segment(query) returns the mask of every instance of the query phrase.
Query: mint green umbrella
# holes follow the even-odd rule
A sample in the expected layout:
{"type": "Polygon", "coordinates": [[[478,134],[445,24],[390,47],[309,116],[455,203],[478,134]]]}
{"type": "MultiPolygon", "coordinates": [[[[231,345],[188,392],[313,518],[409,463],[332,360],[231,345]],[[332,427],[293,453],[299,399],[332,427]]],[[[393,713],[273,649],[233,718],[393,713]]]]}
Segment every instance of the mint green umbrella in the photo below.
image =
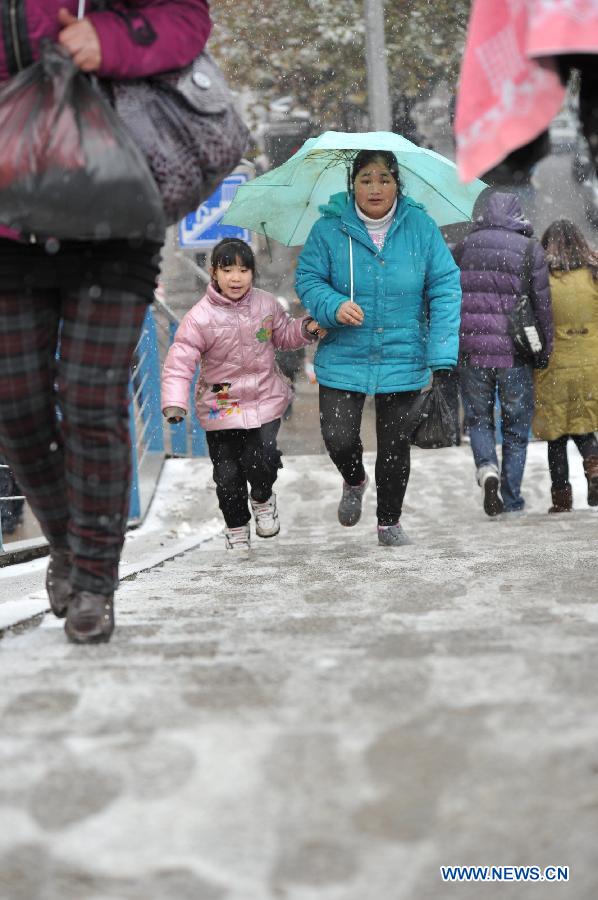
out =
{"type": "Polygon", "coordinates": [[[391,150],[398,160],[404,193],[422,204],[439,226],[470,220],[474,202],[486,185],[478,179],[465,184],[460,181],[454,163],[433,151],[419,147],[401,136],[390,132],[347,133],[329,131],[309,140],[284,164],[239,187],[232,203],[222,220],[223,224],[240,226],[265,235],[287,246],[304,244],[313,224],[321,215],[319,208],[333,194],[347,189],[349,173],[353,159],[360,149],[391,150]]]}

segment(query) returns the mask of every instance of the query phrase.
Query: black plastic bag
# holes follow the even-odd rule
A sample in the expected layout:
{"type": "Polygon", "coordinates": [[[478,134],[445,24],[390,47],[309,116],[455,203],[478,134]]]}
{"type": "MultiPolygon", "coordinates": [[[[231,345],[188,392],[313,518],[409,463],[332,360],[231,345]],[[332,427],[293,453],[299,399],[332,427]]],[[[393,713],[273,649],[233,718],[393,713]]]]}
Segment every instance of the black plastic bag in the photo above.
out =
{"type": "Polygon", "coordinates": [[[456,442],[455,422],[449,406],[444,396],[440,383],[435,381],[430,391],[421,395],[415,411],[418,421],[412,437],[412,443],[423,449],[433,449],[454,446],[456,442]]]}
{"type": "Polygon", "coordinates": [[[67,54],[55,44],[45,43],[40,60],[18,74],[0,90],[0,222],[26,235],[75,240],[95,240],[145,238],[162,241],[165,223],[161,198],[143,155],[93,80],[78,69],[67,54]]]}

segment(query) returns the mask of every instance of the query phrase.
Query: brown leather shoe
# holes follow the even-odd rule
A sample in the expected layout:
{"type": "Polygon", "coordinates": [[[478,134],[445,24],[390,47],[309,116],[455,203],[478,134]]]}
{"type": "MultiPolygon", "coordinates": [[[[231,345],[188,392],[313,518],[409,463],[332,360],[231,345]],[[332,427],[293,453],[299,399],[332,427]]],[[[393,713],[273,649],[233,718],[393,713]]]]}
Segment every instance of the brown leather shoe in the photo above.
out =
{"type": "Polygon", "coordinates": [[[60,548],[50,548],[50,559],[46,575],[46,588],[51,608],[56,617],[64,618],[67,612],[69,600],[72,594],[72,588],[69,581],[72,565],[72,555],[68,549],[60,548]]]}
{"type": "Polygon", "coordinates": [[[551,487],[551,494],[553,505],[548,511],[549,514],[553,514],[572,511],[573,505],[572,488],[570,483],[567,483],[564,487],[560,488],[551,487]]]}
{"type": "Polygon", "coordinates": [[[83,644],[105,642],[109,641],[114,629],[113,595],[103,595],[85,591],[75,591],[69,601],[65,627],[66,634],[71,642],[83,644]]]}
{"type": "Polygon", "coordinates": [[[587,501],[590,507],[598,506],[598,457],[592,456],[584,459],[583,464],[588,486],[587,501]]]}

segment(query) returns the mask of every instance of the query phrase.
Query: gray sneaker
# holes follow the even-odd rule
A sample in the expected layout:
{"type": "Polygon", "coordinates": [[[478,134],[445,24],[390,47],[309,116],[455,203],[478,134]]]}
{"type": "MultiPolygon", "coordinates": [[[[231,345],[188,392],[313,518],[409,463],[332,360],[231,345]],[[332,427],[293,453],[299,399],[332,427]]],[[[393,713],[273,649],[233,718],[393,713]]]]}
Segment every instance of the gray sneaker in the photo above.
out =
{"type": "Polygon", "coordinates": [[[412,543],[402,528],[398,521],[395,525],[385,526],[378,525],[378,541],[380,545],[394,547],[408,545],[412,543]]]}
{"type": "Polygon", "coordinates": [[[348,527],[356,525],[360,519],[362,510],[362,500],[369,483],[369,478],[366,472],[365,478],[361,485],[352,486],[344,482],[342,496],[338,509],[338,519],[341,525],[348,527]]]}

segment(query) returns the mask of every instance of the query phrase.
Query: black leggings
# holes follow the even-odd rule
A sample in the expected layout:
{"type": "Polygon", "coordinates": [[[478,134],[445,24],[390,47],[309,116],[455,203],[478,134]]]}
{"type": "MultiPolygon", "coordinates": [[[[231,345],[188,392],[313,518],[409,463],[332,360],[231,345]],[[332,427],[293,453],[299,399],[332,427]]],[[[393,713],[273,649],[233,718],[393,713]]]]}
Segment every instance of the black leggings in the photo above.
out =
{"type": "Polygon", "coordinates": [[[548,464],[553,488],[561,488],[568,484],[569,478],[569,471],[567,455],[567,444],[570,437],[574,441],[583,459],[598,455],[598,440],[593,432],[581,435],[564,435],[554,441],[548,441],[548,464]]]}
{"type": "MultiPolygon", "coordinates": [[[[377,455],[375,471],[377,494],[377,518],[380,525],[391,525],[397,523],[402,511],[402,505],[410,473],[410,457],[411,435],[413,431],[413,405],[420,391],[375,394],[377,446],[377,455]]],[[[340,390],[320,385],[320,420],[322,434],[327,451],[347,484],[357,485],[364,481],[365,475],[362,458],[363,452],[360,431],[365,394],[340,390]]]]}
{"type": "Polygon", "coordinates": [[[277,419],[254,429],[234,429],[210,431],[206,432],[209,454],[213,464],[213,473],[219,505],[228,528],[243,526],[250,521],[251,515],[248,505],[248,481],[251,488],[251,497],[258,502],[264,502],[269,499],[281,465],[281,453],[278,449],[276,441],[281,421],[277,419]]]}

